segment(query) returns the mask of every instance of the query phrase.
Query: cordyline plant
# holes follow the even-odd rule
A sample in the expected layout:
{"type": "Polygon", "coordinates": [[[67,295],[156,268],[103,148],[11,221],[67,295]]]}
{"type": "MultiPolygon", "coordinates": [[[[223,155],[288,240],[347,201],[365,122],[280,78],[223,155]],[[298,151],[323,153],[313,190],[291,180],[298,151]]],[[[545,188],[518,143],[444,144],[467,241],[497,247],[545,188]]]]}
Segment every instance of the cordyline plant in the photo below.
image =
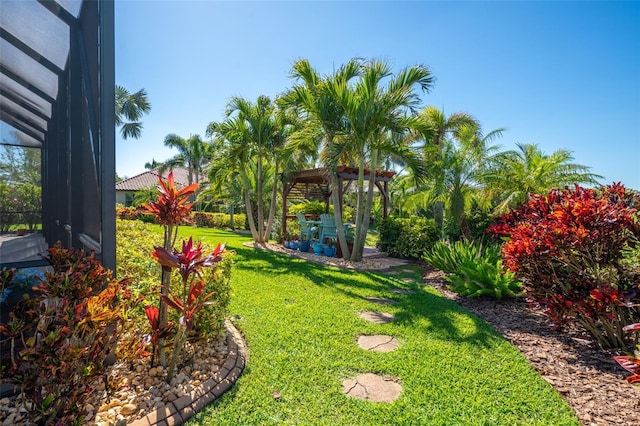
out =
{"type": "Polygon", "coordinates": [[[188,332],[194,328],[194,316],[206,305],[214,302],[209,302],[214,293],[203,294],[205,286],[201,271],[205,267],[215,267],[217,263],[221,261],[225,246],[219,244],[211,254],[204,256],[201,243],[194,247],[192,238],[187,241],[183,241],[182,252],[175,249],[171,252],[161,247],[156,247],[153,256],[163,268],[173,269],[177,269],[182,279],[182,285],[181,294],[177,295],[168,288],[167,295],[161,295],[161,299],[169,306],[179,312],[180,318],[167,373],[167,381],[170,381],[173,376],[179,357],[185,344],[188,332]]]}
{"type": "MultiPolygon", "coordinates": [[[[155,215],[155,221],[164,227],[164,236],[163,249],[171,250],[177,238],[178,225],[188,221],[193,203],[189,203],[189,197],[197,191],[199,184],[191,184],[179,190],[175,184],[172,171],[170,172],[165,183],[161,177],[159,178],[158,193],[158,199],[143,206],[147,212],[155,215]]],[[[158,308],[157,328],[153,331],[158,335],[158,357],[161,364],[166,366],[166,360],[164,340],[164,332],[158,331],[164,328],[167,321],[167,304],[161,296],[158,308]]],[[[170,288],[171,274],[170,268],[162,266],[161,295],[166,297],[170,288]]]]}
{"type": "Polygon", "coordinates": [[[582,326],[604,347],[628,347],[623,327],[639,320],[638,310],[625,308],[637,303],[639,296],[637,289],[637,276],[621,262],[624,250],[635,245],[640,233],[637,208],[640,202],[639,195],[618,183],[597,189],[589,189],[578,186],[551,191],[548,195],[532,195],[528,203],[503,216],[489,228],[489,232],[506,240],[502,247],[502,255],[505,265],[523,282],[526,293],[532,303],[543,308],[558,330],[574,319],[582,326]]]}
{"type": "MultiPolygon", "coordinates": [[[[637,353],[633,355],[629,355],[615,356],[614,358],[623,368],[632,373],[633,374],[625,379],[630,383],[635,384],[640,384],[640,354],[637,353]]],[[[640,323],[636,323],[623,327],[624,332],[640,332],[640,323]]],[[[640,344],[637,349],[640,351],[640,344]]]]}
{"type": "Polygon", "coordinates": [[[167,306],[177,310],[180,316],[172,349],[171,359],[168,364],[167,382],[172,378],[180,355],[183,349],[189,331],[193,329],[194,316],[209,302],[214,293],[203,294],[205,286],[201,271],[205,267],[214,267],[221,261],[225,246],[219,244],[212,254],[204,256],[201,243],[195,246],[192,239],[183,242],[181,251],[173,249],[179,224],[187,220],[193,203],[188,203],[188,197],[197,190],[198,184],[189,185],[181,190],[176,188],[172,173],[169,173],[166,184],[160,177],[159,194],[158,200],[144,207],[156,215],[156,221],[164,226],[164,245],[155,247],[153,256],[162,267],[162,280],[159,307],[147,306],[145,312],[152,328],[151,340],[154,356],[157,348],[159,362],[167,367],[164,339],[170,335],[173,325],[166,320],[167,306]],[[171,290],[171,276],[173,269],[177,269],[182,279],[182,288],[177,294],[171,290]]]}

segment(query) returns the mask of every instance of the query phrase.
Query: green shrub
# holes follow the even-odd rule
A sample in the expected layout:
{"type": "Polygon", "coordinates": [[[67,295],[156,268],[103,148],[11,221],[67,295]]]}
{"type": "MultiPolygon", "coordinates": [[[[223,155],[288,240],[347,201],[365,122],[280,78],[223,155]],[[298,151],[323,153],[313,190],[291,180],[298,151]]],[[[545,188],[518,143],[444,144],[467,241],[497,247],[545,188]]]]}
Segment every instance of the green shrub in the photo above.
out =
{"type": "Polygon", "coordinates": [[[466,260],[458,266],[458,270],[445,278],[452,284],[448,286],[452,291],[466,297],[475,297],[483,295],[501,299],[505,297],[515,297],[521,292],[522,286],[515,278],[515,274],[509,271],[504,270],[501,259],[496,262],[489,262],[483,258],[475,260],[466,260]]]}
{"type": "MultiPolygon", "coordinates": [[[[87,255],[78,249],[64,249],[58,244],[48,250],[48,260],[54,272],[47,272],[43,280],[33,288],[35,296],[24,298],[14,306],[8,324],[0,324],[0,333],[11,340],[11,363],[2,365],[3,379],[16,384],[31,407],[25,414],[29,424],[80,424],[85,403],[92,390],[91,383],[103,374],[108,354],[113,350],[122,332],[127,311],[132,303],[137,303],[128,290],[129,279],[110,280],[111,272],[103,268],[93,255],[87,255]],[[23,343],[24,349],[15,352],[15,340],[23,343]]],[[[4,272],[1,279],[6,281],[8,277],[4,272]]]]}
{"type": "MultiPolygon", "coordinates": [[[[226,229],[231,227],[230,216],[229,214],[219,213],[195,212],[191,215],[196,226],[201,227],[226,229]]],[[[234,227],[239,228],[243,228],[246,221],[246,214],[234,214],[234,227]]]]}
{"type": "Polygon", "coordinates": [[[206,305],[196,316],[196,331],[204,336],[210,337],[219,336],[225,329],[224,322],[228,315],[228,306],[230,301],[231,289],[231,271],[233,264],[234,252],[226,252],[222,255],[222,259],[217,265],[215,269],[206,269],[203,274],[205,283],[204,294],[215,293],[213,297],[213,303],[206,305]]]}
{"type": "Polygon", "coordinates": [[[434,267],[448,274],[454,273],[458,271],[460,265],[467,262],[474,262],[481,258],[488,263],[494,264],[500,260],[500,247],[496,245],[485,245],[463,241],[456,241],[452,243],[445,241],[439,241],[434,244],[432,249],[424,257],[425,261],[434,267]]]}
{"type": "Polygon", "coordinates": [[[426,252],[429,251],[439,238],[439,230],[435,223],[432,219],[417,218],[394,218],[390,217],[381,221],[377,226],[379,233],[378,247],[393,257],[420,259],[424,258],[426,252]]]}

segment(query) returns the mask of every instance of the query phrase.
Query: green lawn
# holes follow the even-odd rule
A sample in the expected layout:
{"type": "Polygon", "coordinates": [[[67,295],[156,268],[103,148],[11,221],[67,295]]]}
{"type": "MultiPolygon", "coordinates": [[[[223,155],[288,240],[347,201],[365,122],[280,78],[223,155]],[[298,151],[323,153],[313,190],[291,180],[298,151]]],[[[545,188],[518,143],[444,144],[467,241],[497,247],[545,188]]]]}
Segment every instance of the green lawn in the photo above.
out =
{"type": "Polygon", "coordinates": [[[188,424],[258,425],[375,425],[579,425],[578,420],[556,391],[541,378],[518,351],[484,322],[430,288],[402,281],[403,276],[420,279],[419,270],[394,275],[348,272],[241,246],[249,238],[223,231],[182,227],[180,233],[214,243],[225,240],[237,253],[232,280],[233,291],[230,314],[242,317],[234,323],[243,332],[249,347],[249,363],[233,389],[193,418],[188,424]],[[367,372],[398,377],[403,387],[400,398],[389,404],[357,400],[342,395],[342,380],[367,372]],[[359,334],[390,334],[401,340],[401,347],[390,353],[368,352],[357,347],[356,340],[359,334]],[[365,310],[383,310],[395,314],[396,322],[382,325],[370,324],[358,318],[357,313],[365,310]],[[399,304],[382,307],[363,300],[364,295],[397,299],[399,304]],[[416,294],[395,294],[389,290],[394,287],[415,289],[416,294]],[[277,399],[272,396],[275,390],[282,396],[277,399]]]}

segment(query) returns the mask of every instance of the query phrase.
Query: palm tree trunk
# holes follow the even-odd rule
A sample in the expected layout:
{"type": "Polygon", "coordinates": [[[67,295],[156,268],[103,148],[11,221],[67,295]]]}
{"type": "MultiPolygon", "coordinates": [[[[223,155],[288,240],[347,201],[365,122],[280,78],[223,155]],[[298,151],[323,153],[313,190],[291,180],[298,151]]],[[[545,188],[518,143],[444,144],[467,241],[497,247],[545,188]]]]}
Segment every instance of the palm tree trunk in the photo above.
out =
{"type": "Polygon", "coordinates": [[[264,237],[264,241],[268,242],[270,236],[275,215],[277,196],[278,180],[277,178],[279,170],[279,163],[277,159],[276,159],[275,163],[274,180],[272,192],[271,197],[271,201],[268,219],[267,225],[264,237]]]}
{"type": "Polygon", "coordinates": [[[260,242],[253,215],[253,210],[251,201],[250,196],[250,187],[248,177],[245,170],[241,170],[241,174],[243,182],[246,214],[249,225],[253,238],[255,242],[260,242]]]}
{"type": "Polygon", "coordinates": [[[356,226],[354,242],[354,250],[351,254],[351,261],[360,261],[362,253],[359,249],[361,245],[361,237],[364,208],[364,173],[365,161],[364,152],[361,152],[359,162],[357,194],[356,222],[356,226]]]}
{"type": "Polygon", "coordinates": [[[349,259],[351,255],[347,244],[345,231],[344,230],[342,215],[342,206],[340,200],[340,192],[342,189],[340,186],[340,182],[334,169],[331,173],[330,184],[331,182],[331,197],[334,208],[334,215],[336,226],[337,239],[342,251],[344,259],[349,259]]]}
{"type": "Polygon", "coordinates": [[[264,232],[264,211],[263,188],[262,156],[259,152],[257,162],[257,222],[257,230],[259,237],[258,242],[264,242],[263,236],[264,232]]]}
{"type": "Polygon", "coordinates": [[[375,177],[377,166],[378,150],[374,148],[371,154],[371,163],[369,173],[369,179],[368,190],[365,208],[364,210],[362,227],[360,239],[360,246],[358,246],[358,250],[361,255],[360,257],[362,260],[362,253],[363,253],[371,215],[373,196],[375,185],[375,177]]]}

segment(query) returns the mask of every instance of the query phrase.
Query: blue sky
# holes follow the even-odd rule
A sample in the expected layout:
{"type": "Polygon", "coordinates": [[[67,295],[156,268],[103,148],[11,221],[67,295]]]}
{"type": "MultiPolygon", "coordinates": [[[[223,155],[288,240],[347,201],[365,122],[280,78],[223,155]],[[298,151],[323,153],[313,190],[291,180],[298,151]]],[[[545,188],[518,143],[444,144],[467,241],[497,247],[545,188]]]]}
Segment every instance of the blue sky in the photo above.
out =
{"type": "Polygon", "coordinates": [[[396,69],[415,64],[425,64],[437,78],[433,91],[422,96],[424,106],[435,105],[448,113],[469,112],[481,122],[485,133],[502,126],[508,129],[497,143],[504,149],[514,149],[516,143],[536,143],[548,154],[559,148],[572,151],[576,162],[591,167],[592,171],[605,177],[603,184],[621,180],[627,187],[640,188],[640,2],[314,2],[116,1],[116,82],[132,91],[146,88],[153,110],[145,118],[142,139],[117,142],[117,173],[122,177],[143,173],[145,161],[168,159],[176,153],[162,145],[165,136],[172,132],[186,138],[195,133],[204,136],[208,122],[222,120],[226,103],[232,95],[254,100],[261,94],[274,97],[292,85],[288,75],[292,62],[305,57],[322,73],[328,73],[352,57],[388,59],[396,69]]]}

